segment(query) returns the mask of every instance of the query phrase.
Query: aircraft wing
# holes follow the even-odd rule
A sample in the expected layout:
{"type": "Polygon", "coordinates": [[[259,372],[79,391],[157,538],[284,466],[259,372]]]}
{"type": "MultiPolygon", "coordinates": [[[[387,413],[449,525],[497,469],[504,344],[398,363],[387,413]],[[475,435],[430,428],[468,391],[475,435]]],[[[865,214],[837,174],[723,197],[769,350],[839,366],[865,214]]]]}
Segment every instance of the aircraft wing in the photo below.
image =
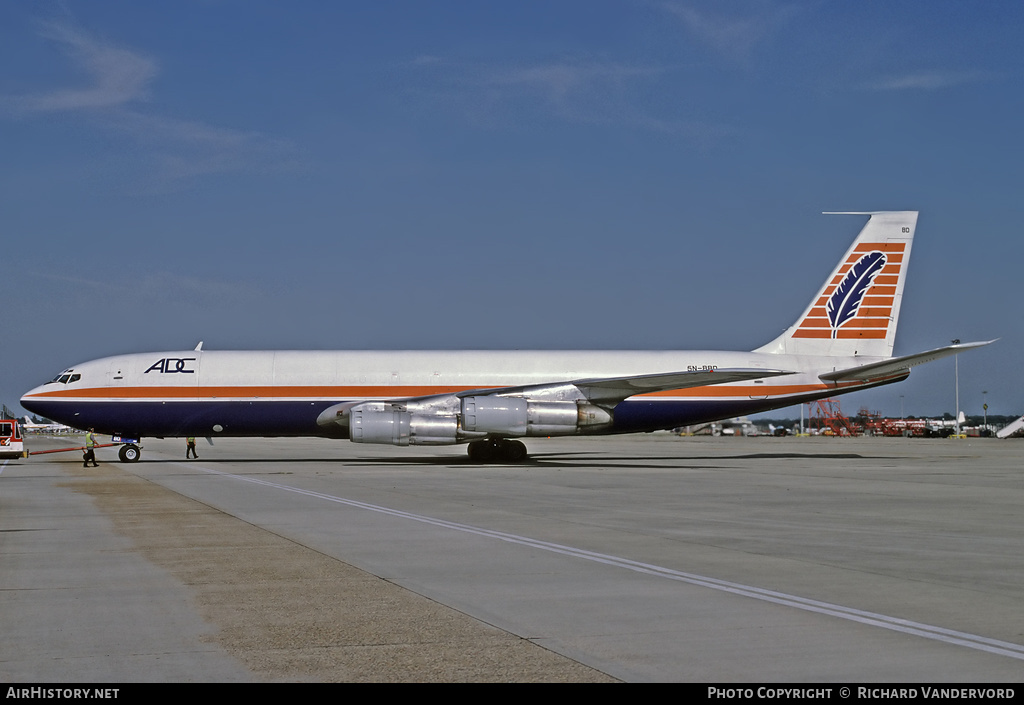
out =
{"type": "Polygon", "coordinates": [[[614,378],[604,378],[577,380],[570,383],[579,389],[588,400],[597,403],[617,402],[637,394],[721,384],[792,374],[788,371],[753,368],[729,368],[706,371],[676,372],[660,374],[614,378]]]}
{"type": "Polygon", "coordinates": [[[993,343],[996,340],[984,341],[951,345],[911,355],[893,358],[879,362],[818,375],[820,379],[827,382],[858,381],[866,381],[888,377],[906,372],[912,367],[993,343]]]}
{"type": "Polygon", "coordinates": [[[757,368],[722,368],[713,370],[662,373],[651,375],[603,378],[592,378],[534,385],[467,390],[456,394],[459,398],[488,395],[503,396],[524,396],[533,399],[586,399],[594,403],[606,405],[616,403],[634,395],[661,391],[714,385],[784,375],[795,374],[791,371],[757,368]]]}
{"type": "Polygon", "coordinates": [[[347,425],[349,412],[368,403],[377,404],[399,405],[404,408],[426,410],[454,409],[465,397],[498,396],[508,397],[521,396],[534,400],[587,400],[595,404],[608,407],[637,394],[721,384],[792,374],[790,371],[756,368],[730,368],[724,369],[664,373],[651,375],[584,379],[536,385],[472,389],[455,393],[369,402],[357,400],[336,404],[324,410],[316,420],[319,425],[338,423],[347,425]]]}

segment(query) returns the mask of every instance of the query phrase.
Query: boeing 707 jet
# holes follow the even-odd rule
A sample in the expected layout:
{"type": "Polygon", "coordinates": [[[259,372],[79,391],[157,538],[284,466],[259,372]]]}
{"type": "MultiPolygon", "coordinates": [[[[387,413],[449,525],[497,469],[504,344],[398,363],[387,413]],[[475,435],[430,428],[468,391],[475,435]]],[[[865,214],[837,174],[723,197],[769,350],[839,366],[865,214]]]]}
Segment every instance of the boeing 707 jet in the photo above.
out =
{"type": "Polygon", "coordinates": [[[224,436],[322,436],[364,443],[431,446],[467,443],[470,458],[476,462],[522,461],[528,452],[520,437],[618,434],[680,427],[774,409],[904,380],[914,366],[993,342],[955,344],[908,356],[892,357],[908,262],[918,217],[915,211],[865,213],[868,222],[800,317],[777,338],[752,351],[218,351],[201,349],[120,355],[78,364],[22,396],[21,405],[31,412],[80,429],[91,428],[125,442],[120,451],[122,461],[139,460],[141,437],[224,436]]]}

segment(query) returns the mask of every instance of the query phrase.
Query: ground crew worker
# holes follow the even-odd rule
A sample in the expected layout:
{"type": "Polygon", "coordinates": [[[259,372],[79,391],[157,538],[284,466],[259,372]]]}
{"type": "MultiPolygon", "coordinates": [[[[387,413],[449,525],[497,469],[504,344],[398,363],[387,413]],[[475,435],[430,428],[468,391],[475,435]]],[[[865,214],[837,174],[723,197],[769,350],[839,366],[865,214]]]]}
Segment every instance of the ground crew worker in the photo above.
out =
{"type": "Polygon", "coordinates": [[[198,459],[198,456],[196,452],[195,437],[189,436],[186,440],[187,444],[186,459],[189,459],[190,455],[196,459],[198,459]]]}
{"type": "Polygon", "coordinates": [[[94,433],[94,428],[90,428],[86,434],[86,449],[83,455],[83,467],[89,467],[89,462],[92,462],[92,467],[99,467],[96,462],[94,450],[96,445],[96,439],[94,433]]]}

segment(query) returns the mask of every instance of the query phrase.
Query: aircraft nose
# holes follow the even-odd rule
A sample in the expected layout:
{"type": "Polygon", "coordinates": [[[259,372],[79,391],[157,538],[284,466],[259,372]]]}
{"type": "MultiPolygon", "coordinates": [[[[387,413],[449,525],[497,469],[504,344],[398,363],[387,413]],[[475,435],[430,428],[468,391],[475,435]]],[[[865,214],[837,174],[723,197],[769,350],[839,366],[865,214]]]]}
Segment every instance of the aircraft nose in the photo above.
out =
{"type": "Polygon", "coordinates": [[[20,400],[20,404],[24,409],[35,412],[35,409],[32,408],[38,398],[38,396],[43,390],[43,386],[40,385],[23,394],[20,400]]]}

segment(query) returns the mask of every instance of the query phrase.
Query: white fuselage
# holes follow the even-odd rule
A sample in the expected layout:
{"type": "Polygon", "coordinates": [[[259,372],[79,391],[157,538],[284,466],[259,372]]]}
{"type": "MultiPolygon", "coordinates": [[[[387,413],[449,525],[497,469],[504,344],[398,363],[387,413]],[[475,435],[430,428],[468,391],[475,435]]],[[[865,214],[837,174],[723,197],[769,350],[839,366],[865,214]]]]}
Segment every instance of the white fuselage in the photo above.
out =
{"type": "Polygon", "coordinates": [[[345,402],[405,399],[578,380],[732,368],[782,369],[795,374],[751,381],[640,394],[621,401],[612,409],[613,423],[601,432],[617,433],[677,427],[766,410],[875,384],[825,384],[817,374],[875,361],[880,358],[842,358],[746,352],[700,351],[208,351],[193,350],[122,355],[86,362],[68,370],[67,382],[53,381],[27,392],[21,402],[26,409],[68,425],[128,436],[262,436],[333,435],[315,422],[326,407],[345,402]]]}

